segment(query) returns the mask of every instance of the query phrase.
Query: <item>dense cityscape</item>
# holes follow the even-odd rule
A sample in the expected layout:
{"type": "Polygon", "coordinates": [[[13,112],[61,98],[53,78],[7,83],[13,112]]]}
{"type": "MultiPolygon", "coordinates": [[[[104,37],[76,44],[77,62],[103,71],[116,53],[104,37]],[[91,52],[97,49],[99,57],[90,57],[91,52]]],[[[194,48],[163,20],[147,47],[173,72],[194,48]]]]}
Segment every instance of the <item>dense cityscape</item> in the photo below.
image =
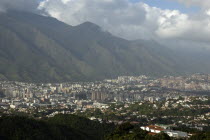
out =
{"type": "Polygon", "coordinates": [[[210,0],[104,0],[0,0],[0,140],[210,140],[210,37],[210,0]]]}
{"type": "Polygon", "coordinates": [[[53,117],[58,114],[73,114],[87,118],[91,120],[109,124],[113,123],[117,125],[129,122],[134,125],[137,125],[152,134],[155,133],[166,132],[170,137],[183,138],[188,138],[196,132],[207,131],[210,129],[210,99],[209,95],[210,91],[210,75],[198,74],[187,76],[182,76],[176,77],[170,76],[166,76],[162,78],[153,78],[142,75],[137,77],[131,76],[121,76],[116,79],[107,79],[102,81],[90,82],[58,83],[28,83],[12,81],[0,81],[0,93],[1,97],[0,102],[1,109],[0,110],[2,115],[14,115],[29,116],[38,119],[53,117]]]}

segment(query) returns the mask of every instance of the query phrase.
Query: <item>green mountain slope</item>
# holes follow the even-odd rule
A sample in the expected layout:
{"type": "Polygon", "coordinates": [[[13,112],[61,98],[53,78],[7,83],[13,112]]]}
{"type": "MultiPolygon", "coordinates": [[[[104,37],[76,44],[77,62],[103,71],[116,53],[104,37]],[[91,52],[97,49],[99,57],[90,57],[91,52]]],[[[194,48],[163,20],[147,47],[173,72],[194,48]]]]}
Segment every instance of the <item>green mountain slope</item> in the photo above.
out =
{"type": "Polygon", "coordinates": [[[180,61],[175,53],[169,49],[164,47],[153,41],[143,41],[145,40],[131,41],[125,40],[114,36],[109,33],[104,31],[98,26],[92,23],[88,22],[82,24],[74,27],[63,23],[53,18],[38,15],[30,13],[12,11],[5,13],[0,13],[0,79],[7,79],[12,80],[41,82],[78,81],[97,80],[115,77],[121,75],[138,75],[143,74],[155,76],[160,76],[170,74],[179,74],[186,70],[186,63],[180,63],[180,61]]]}

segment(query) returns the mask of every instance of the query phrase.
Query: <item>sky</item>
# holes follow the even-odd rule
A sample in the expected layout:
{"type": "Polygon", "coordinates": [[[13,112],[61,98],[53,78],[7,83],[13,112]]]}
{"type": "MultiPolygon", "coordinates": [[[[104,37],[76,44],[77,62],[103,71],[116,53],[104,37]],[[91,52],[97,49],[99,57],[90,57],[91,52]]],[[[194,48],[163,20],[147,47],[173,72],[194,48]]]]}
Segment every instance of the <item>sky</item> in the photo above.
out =
{"type": "Polygon", "coordinates": [[[108,31],[114,35],[130,40],[144,39],[151,40],[155,40],[167,46],[177,47],[175,46],[199,48],[200,47],[210,47],[210,0],[40,0],[0,0],[0,11],[6,11],[10,9],[29,11],[53,17],[66,23],[75,26],[87,21],[92,22],[100,26],[104,30],[108,31]]]}

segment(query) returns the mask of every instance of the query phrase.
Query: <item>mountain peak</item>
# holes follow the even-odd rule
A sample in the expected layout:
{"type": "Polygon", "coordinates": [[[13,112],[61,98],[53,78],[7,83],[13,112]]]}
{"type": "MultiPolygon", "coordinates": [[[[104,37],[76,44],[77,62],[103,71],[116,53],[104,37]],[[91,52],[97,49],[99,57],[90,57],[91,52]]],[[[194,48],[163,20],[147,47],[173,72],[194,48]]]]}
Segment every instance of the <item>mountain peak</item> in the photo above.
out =
{"type": "Polygon", "coordinates": [[[101,30],[101,27],[94,23],[88,21],[86,22],[85,22],[77,26],[77,27],[87,29],[100,30],[101,30]]]}

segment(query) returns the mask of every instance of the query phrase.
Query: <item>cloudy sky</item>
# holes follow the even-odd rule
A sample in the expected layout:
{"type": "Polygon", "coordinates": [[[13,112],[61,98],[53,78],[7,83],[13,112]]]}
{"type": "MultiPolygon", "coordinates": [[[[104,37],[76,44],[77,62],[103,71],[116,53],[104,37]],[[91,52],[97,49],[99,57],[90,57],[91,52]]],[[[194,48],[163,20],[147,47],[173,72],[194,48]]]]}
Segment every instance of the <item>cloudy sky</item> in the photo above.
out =
{"type": "Polygon", "coordinates": [[[12,9],[38,11],[43,11],[49,15],[58,19],[66,23],[74,26],[82,23],[86,21],[89,21],[99,25],[105,30],[107,30],[113,34],[130,40],[141,39],[151,39],[163,42],[174,42],[173,44],[185,45],[200,46],[204,46],[208,47],[210,43],[210,0],[40,0],[14,0],[0,0],[0,10],[4,11],[7,9],[12,9]]]}

